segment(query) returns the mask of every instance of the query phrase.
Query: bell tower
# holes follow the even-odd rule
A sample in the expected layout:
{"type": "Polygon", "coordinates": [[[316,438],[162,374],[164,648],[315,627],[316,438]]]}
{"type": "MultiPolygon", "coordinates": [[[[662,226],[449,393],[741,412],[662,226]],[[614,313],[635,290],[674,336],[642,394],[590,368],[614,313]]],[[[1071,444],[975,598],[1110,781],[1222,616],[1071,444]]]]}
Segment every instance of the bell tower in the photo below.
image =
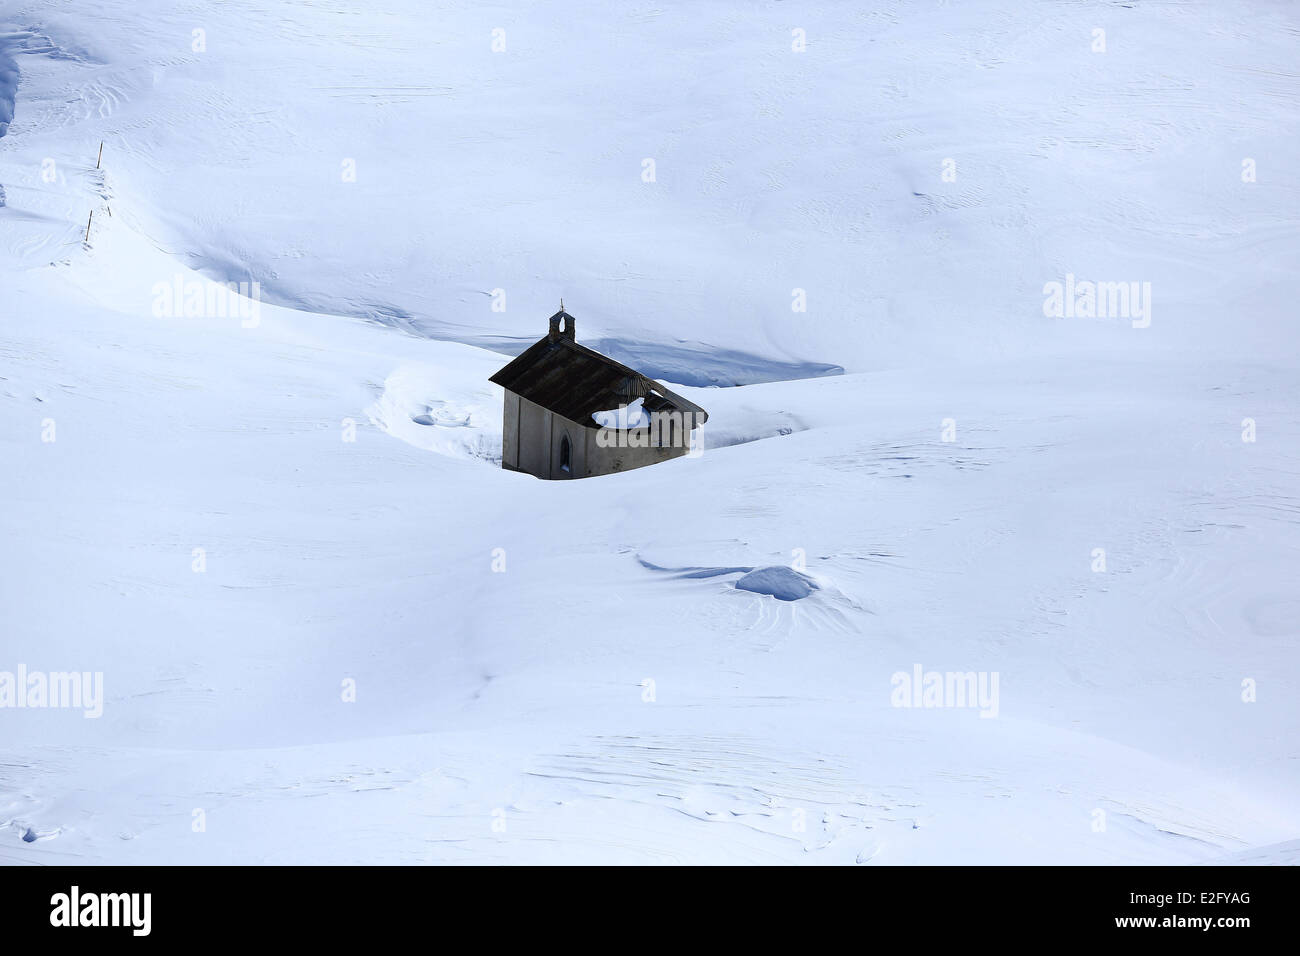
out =
{"type": "Polygon", "coordinates": [[[561,309],[549,318],[548,338],[550,342],[556,342],[562,337],[572,341],[576,341],[576,329],[574,317],[564,311],[563,303],[561,299],[561,309]]]}

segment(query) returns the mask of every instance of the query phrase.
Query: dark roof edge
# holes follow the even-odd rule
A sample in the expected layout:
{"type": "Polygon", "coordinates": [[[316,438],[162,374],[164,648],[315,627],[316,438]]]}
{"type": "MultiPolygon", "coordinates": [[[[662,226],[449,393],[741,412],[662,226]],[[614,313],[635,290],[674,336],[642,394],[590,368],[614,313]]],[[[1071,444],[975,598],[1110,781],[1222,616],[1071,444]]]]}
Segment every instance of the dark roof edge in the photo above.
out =
{"type": "Polygon", "coordinates": [[[708,414],[703,408],[664,386],[656,380],[650,379],[642,374],[640,377],[651,383],[654,389],[670,400],[683,411],[689,411],[695,416],[696,424],[705,424],[708,419],[708,414]]]}
{"type": "MultiPolygon", "coordinates": [[[[559,346],[573,350],[591,357],[617,369],[627,375],[641,380],[669,400],[682,411],[691,412],[696,418],[697,424],[705,424],[708,419],[708,413],[700,406],[692,402],[653,379],[601,353],[581,345],[570,339],[560,338],[551,343],[548,336],[544,336],[492,376],[489,381],[505,388],[504,384],[497,377],[530,350],[543,344],[559,346]]],[[[579,422],[590,427],[599,427],[593,422],[579,422]]]]}
{"type": "Polygon", "coordinates": [[[583,352],[619,369],[629,375],[641,379],[659,392],[666,398],[670,399],[684,411],[690,411],[698,417],[698,424],[706,423],[708,417],[707,413],[703,408],[664,386],[657,381],[601,353],[595,351],[570,340],[566,340],[564,344],[568,347],[583,352]]]}

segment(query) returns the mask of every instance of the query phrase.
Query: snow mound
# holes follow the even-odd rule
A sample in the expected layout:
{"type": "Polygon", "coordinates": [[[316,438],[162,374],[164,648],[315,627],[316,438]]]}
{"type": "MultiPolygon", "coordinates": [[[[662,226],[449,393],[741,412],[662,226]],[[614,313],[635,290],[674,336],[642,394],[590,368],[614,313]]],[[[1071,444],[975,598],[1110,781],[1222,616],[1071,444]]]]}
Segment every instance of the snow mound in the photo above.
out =
{"type": "Polygon", "coordinates": [[[591,416],[594,421],[602,427],[622,430],[634,428],[648,427],[651,423],[650,417],[643,407],[644,398],[638,398],[627,405],[616,409],[593,412],[591,416]]]}
{"type": "Polygon", "coordinates": [[[755,569],[744,575],[736,581],[735,588],[771,596],[783,601],[795,601],[810,596],[818,587],[809,577],[789,567],[783,566],[770,566],[755,569]]]}
{"type": "Polygon", "coordinates": [[[485,380],[496,360],[489,352],[478,355],[466,347],[436,343],[436,347],[459,349],[463,354],[455,355],[460,367],[442,368],[424,363],[406,363],[388,375],[378,398],[368,412],[372,421],[390,435],[418,448],[452,458],[469,459],[495,464],[500,462],[501,430],[501,401],[485,380]]]}

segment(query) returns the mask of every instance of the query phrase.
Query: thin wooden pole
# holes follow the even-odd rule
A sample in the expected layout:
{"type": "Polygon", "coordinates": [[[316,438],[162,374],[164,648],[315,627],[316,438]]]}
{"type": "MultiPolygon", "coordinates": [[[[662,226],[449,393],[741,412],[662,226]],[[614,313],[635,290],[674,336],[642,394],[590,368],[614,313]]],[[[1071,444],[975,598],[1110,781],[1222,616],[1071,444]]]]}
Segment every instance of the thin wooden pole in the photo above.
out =
{"type": "Polygon", "coordinates": [[[93,209],[88,218],[88,222],[85,242],[89,243],[91,223],[93,219],[93,209]]]}
{"type": "Polygon", "coordinates": [[[102,160],[103,146],[103,142],[102,140],[99,149],[99,154],[97,160],[96,169],[99,169],[102,160]]]}

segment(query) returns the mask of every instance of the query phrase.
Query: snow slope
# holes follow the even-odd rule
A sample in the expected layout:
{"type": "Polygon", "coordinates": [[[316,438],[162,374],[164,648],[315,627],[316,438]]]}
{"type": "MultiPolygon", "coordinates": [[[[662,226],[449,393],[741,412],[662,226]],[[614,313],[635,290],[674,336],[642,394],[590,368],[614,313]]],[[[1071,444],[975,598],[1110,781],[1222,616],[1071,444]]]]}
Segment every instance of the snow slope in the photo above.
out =
{"type": "Polygon", "coordinates": [[[103,672],[104,711],[0,708],[0,862],[428,862],[1095,863],[1290,862],[1299,833],[1300,407],[1295,303],[1300,285],[1293,158],[1300,133],[1296,14],[1284,4],[777,4],[492,6],[389,0],[363,12],[341,3],[106,4],[96,9],[37,0],[0,9],[0,243],[0,669],[103,672]],[[485,379],[543,331],[562,294],[580,340],[666,380],[710,412],[703,456],[582,483],[543,482],[499,470],[501,393],[485,379]],[[1152,320],[1045,318],[1043,286],[1067,276],[1152,283],[1152,320]],[[997,675],[997,709],[898,707],[893,677],[916,668],[997,675]],[[157,314],[158,287],[211,281],[260,282],[257,318],[157,314]]]}

